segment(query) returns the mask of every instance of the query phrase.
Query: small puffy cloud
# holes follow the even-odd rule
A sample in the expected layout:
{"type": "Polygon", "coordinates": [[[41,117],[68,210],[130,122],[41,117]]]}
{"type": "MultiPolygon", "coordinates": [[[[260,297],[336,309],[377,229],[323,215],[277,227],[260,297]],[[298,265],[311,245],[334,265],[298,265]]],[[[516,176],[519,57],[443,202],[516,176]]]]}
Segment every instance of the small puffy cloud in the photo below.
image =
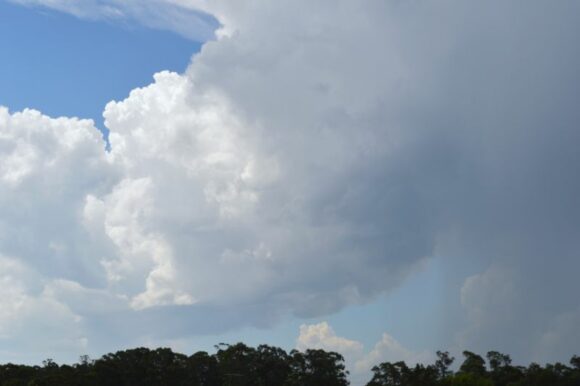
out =
{"type": "Polygon", "coordinates": [[[434,354],[426,350],[415,352],[405,347],[390,335],[386,333],[384,333],[380,341],[376,343],[373,349],[355,362],[355,368],[357,372],[362,372],[367,371],[376,365],[385,362],[389,362],[394,363],[400,361],[404,361],[410,366],[420,363],[426,365],[433,362],[434,354]]]}
{"type": "Polygon", "coordinates": [[[344,355],[346,367],[351,373],[351,380],[354,385],[365,384],[370,378],[371,368],[383,362],[392,362],[405,361],[409,366],[419,363],[428,364],[433,361],[434,355],[425,350],[420,352],[415,352],[405,347],[386,332],[370,351],[366,351],[361,342],[338,336],[330,325],[326,321],[317,324],[307,325],[301,325],[295,348],[299,350],[314,349],[322,349],[328,351],[334,351],[344,355]]]}
{"type": "Polygon", "coordinates": [[[148,195],[151,182],[145,178],[133,180],[127,179],[122,180],[104,200],[96,204],[94,197],[88,195],[85,213],[89,213],[87,220],[91,220],[94,205],[101,207],[104,212],[101,218],[104,220],[102,228],[105,234],[116,247],[118,251],[118,258],[100,261],[106,271],[109,282],[118,283],[129,277],[136,277],[138,287],[144,275],[146,275],[144,291],[133,296],[131,303],[133,308],[139,309],[166,304],[192,304],[194,300],[188,295],[172,289],[175,273],[171,248],[161,236],[147,231],[139,221],[152,210],[148,195]]]}
{"type": "Polygon", "coordinates": [[[101,134],[93,125],[92,121],[73,118],[49,118],[34,110],[26,110],[12,114],[3,106],[0,110],[0,178],[0,253],[19,259],[37,269],[39,273],[50,278],[70,278],[81,282],[94,284],[103,279],[96,260],[100,248],[87,248],[91,244],[90,237],[79,223],[86,195],[90,193],[105,192],[112,187],[117,178],[117,173],[107,161],[101,134]]]}
{"type": "Polygon", "coordinates": [[[3,356],[12,360],[39,360],[54,355],[75,358],[78,353],[88,350],[84,315],[77,313],[65,299],[60,299],[49,289],[58,280],[72,280],[79,286],[96,286],[104,283],[105,278],[98,266],[98,248],[91,248],[91,239],[80,224],[81,214],[87,192],[108,191],[116,177],[116,173],[107,162],[102,137],[91,121],[72,118],[49,118],[34,110],[12,113],[0,106],[0,271],[1,291],[0,332],[3,348],[3,356]]]}
{"type": "Polygon", "coordinates": [[[297,350],[316,349],[322,349],[328,351],[334,351],[346,355],[362,355],[363,346],[360,342],[337,336],[331,326],[329,326],[327,322],[320,322],[322,323],[311,325],[306,325],[304,324],[300,326],[300,331],[296,346],[297,350]]]}

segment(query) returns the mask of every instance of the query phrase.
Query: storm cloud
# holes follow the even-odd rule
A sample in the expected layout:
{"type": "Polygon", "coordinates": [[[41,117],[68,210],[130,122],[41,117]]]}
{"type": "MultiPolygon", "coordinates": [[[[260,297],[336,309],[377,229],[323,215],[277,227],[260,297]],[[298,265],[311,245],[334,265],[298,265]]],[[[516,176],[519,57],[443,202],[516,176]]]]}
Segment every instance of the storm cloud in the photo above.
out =
{"type": "MultiPolygon", "coordinates": [[[[25,299],[29,307],[58,307],[54,315],[76,326],[53,333],[66,341],[75,330],[75,344],[87,345],[118,327],[94,322],[108,318],[124,329],[126,341],[155,329],[159,337],[221,331],[246,325],[269,326],[290,315],[301,317],[324,316],[355,304],[367,303],[399,286],[429,258],[441,258],[462,284],[445,294],[462,309],[449,314],[449,328],[460,330],[448,344],[479,349],[496,348],[535,358],[568,356],[580,342],[579,280],[580,183],[578,177],[580,50],[578,44],[580,4],[574,1],[403,2],[357,1],[206,2],[188,4],[214,16],[221,24],[216,40],[207,42],[184,74],[158,72],[152,84],[104,107],[111,149],[108,153],[90,121],[48,118],[32,110],[16,113],[0,110],[0,215],[0,280],[7,283],[5,301],[25,299]],[[137,317],[144,322],[142,329],[129,327],[137,317]]],[[[0,313],[0,333],[16,318],[36,318],[17,309],[0,313]]]]}

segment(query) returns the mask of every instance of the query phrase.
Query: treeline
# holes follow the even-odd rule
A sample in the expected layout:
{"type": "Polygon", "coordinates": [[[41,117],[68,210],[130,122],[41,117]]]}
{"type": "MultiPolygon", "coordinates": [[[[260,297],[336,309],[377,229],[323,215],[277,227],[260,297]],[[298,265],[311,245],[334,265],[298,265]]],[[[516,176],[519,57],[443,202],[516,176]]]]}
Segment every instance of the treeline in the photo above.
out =
{"type": "MultiPolygon", "coordinates": [[[[42,366],[31,366],[10,364],[0,365],[0,386],[207,386],[349,386],[348,375],[344,365],[344,358],[338,353],[321,350],[292,351],[288,353],[280,348],[264,345],[253,348],[240,343],[233,345],[221,344],[217,346],[217,353],[211,355],[205,352],[198,352],[190,356],[176,353],[167,348],[151,349],[139,348],[108,354],[94,361],[84,355],[76,365],[59,365],[49,359],[45,360],[42,366]]],[[[509,356],[494,351],[487,353],[487,362],[479,355],[465,351],[463,362],[455,372],[450,369],[455,359],[446,352],[437,352],[437,359],[434,364],[409,367],[404,362],[382,363],[374,367],[372,377],[367,386],[529,386],[580,386],[580,357],[574,356],[570,361],[570,366],[559,363],[542,366],[533,363],[527,367],[513,366],[509,356]]]]}
{"type": "Polygon", "coordinates": [[[463,351],[464,359],[457,372],[449,370],[455,359],[446,352],[437,351],[437,361],[431,365],[418,364],[413,367],[408,367],[403,361],[394,363],[386,362],[374,367],[372,380],[366,386],[580,386],[580,357],[573,356],[568,366],[561,363],[549,364],[543,366],[533,363],[526,367],[513,365],[510,356],[494,351],[487,352],[487,365],[484,358],[469,351],[463,351]]]}
{"type": "Polygon", "coordinates": [[[155,386],[304,386],[308,385],[329,386],[345,386],[349,384],[343,358],[340,354],[321,350],[309,350],[302,352],[294,350],[288,353],[280,348],[264,345],[253,348],[239,343],[234,345],[219,345],[215,354],[211,355],[205,352],[198,352],[190,356],[176,353],[167,348],[154,349],[139,348],[108,354],[94,361],[85,356],[81,358],[79,363],[72,366],[57,364],[51,360],[44,361],[42,366],[29,366],[8,364],[0,366],[0,386],[155,386]]]}

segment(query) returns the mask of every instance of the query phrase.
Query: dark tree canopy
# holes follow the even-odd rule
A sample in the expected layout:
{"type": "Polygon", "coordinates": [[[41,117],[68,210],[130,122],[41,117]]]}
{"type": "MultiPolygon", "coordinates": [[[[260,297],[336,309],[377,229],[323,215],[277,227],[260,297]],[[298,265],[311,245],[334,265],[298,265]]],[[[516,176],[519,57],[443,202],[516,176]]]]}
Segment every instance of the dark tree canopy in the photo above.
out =
{"type": "Polygon", "coordinates": [[[533,363],[527,367],[513,366],[510,356],[492,350],[486,354],[488,360],[487,367],[485,360],[479,355],[469,351],[463,351],[464,360],[455,374],[450,368],[454,360],[448,353],[437,351],[437,361],[432,365],[417,365],[413,368],[409,368],[404,362],[391,363],[387,362],[379,364],[373,368],[373,376],[371,380],[366,386],[429,386],[433,385],[450,386],[580,386],[580,357],[574,356],[570,361],[571,367],[560,363],[550,364],[543,366],[533,363]]]}
{"type": "Polygon", "coordinates": [[[459,372],[462,373],[469,374],[473,376],[479,377],[484,376],[486,372],[485,361],[482,357],[476,354],[469,351],[463,351],[463,356],[464,354],[465,359],[460,367],[459,372]]]}
{"type": "MultiPolygon", "coordinates": [[[[72,365],[59,365],[51,359],[44,360],[41,366],[32,366],[9,364],[0,365],[0,386],[257,386],[349,386],[348,373],[345,368],[344,359],[339,353],[320,350],[292,351],[288,353],[280,348],[264,345],[254,348],[241,343],[231,345],[225,344],[217,345],[215,353],[197,352],[189,356],[177,353],[167,348],[150,349],[138,348],[107,354],[96,360],[92,360],[87,356],[81,356],[79,363],[72,365]]],[[[367,386],[580,386],[580,357],[572,356],[569,365],[556,363],[543,366],[533,363],[526,367],[514,366],[509,356],[492,350],[486,354],[487,362],[479,355],[469,351],[463,352],[464,360],[455,373],[452,369],[454,358],[447,352],[438,351],[435,364],[418,364],[412,367],[401,361],[393,363],[387,362],[377,364],[372,370],[372,376],[367,386]]]]}

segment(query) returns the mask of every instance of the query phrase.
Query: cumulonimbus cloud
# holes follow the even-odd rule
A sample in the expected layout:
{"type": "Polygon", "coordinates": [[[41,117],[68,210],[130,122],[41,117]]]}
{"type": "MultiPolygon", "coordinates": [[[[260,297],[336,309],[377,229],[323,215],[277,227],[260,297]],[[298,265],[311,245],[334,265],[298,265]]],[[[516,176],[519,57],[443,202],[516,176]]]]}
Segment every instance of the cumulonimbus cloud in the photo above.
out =
{"type": "MultiPolygon", "coordinates": [[[[571,40],[578,27],[571,16],[578,6],[564,1],[547,9],[539,2],[489,2],[477,5],[448,1],[438,3],[362,2],[250,2],[235,5],[217,1],[202,5],[225,25],[217,40],[206,43],[184,74],[159,72],[150,86],[132,91],[126,100],[107,104],[104,114],[110,133],[111,152],[105,152],[96,129],[89,121],[49,118],[30,110],[19,113],[0,112],[2,231],[0,251],[42,277],[38,288],[22,289],[26,296],[49,296],[79,320],[91,320],[107,313],[106,303],[114,307],[114,318],[131,320],[136,313],[167,322],[172,333],[203,331],[209,319],[228,319],[211,327],[224,329],[243,324],[267,325],[286,315],[313,316],[329,314],[349,305],[367,302],[399,285],[425,259],[436,254],[476,265],[527,270],[519,285],[526,287],[543,275],[567,283],[536,293],[541,304],[557,293],[554,315],[573,311],[576,285],[567,275],[578,267],[576,239],[579,185],[574,177],[577,161],[576,65],[580,56],[571,40]],[[560,20],[538,32],[537,23],[549,18],[560,20]],[[540,269],[548,256],[559,263],[540,269]],[[95,313],[79,305],[95,302],[95,313]],[[253,315],[239,316],[250,308],[253,315]]],[[[488,298],[478,293],[489,274],[466,281],[463,301],[466,309],[492,312],[472,301],[488,298]]],[[[497,336],[509,335],[509,326],[493,326],[497,336]]],[[[531,335],[545,336],[540,321],[531,335]]],[[[529,308],[526,300],[514,297],[523,311],[529,308]]],[[[478,333],[492,327],[476,321],[478,333]]]]}

